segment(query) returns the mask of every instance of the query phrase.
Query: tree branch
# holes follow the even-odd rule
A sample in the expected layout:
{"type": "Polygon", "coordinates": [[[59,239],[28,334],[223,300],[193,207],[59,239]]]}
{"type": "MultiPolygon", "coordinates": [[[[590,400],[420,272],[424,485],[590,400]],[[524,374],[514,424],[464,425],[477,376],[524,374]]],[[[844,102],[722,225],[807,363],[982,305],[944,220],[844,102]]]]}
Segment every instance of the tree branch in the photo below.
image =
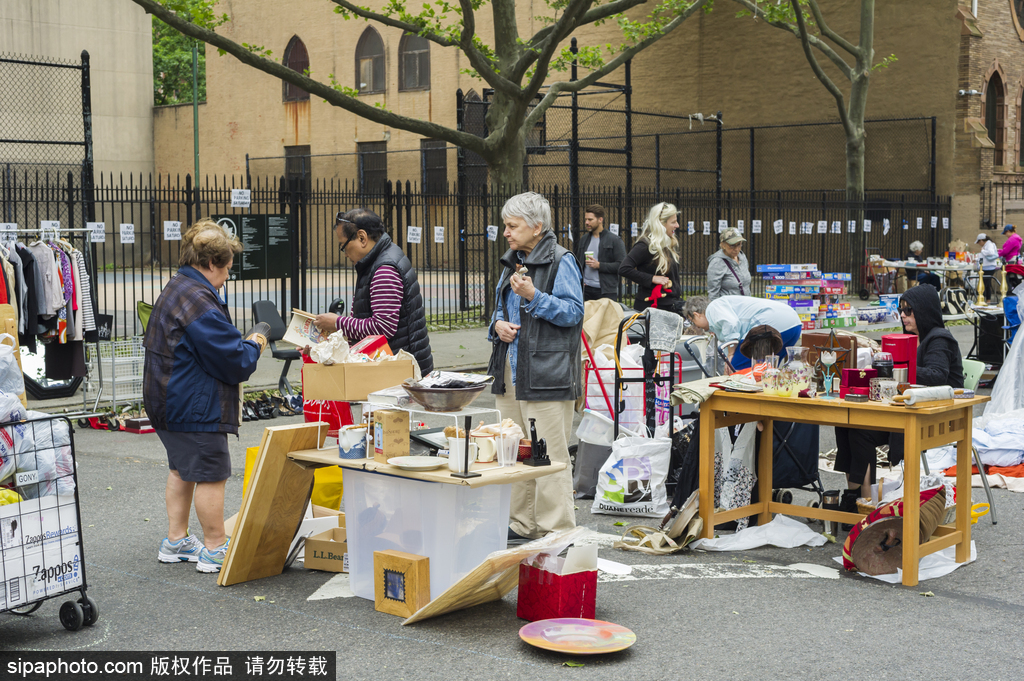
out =
{"type": "Polygon", "coordinates": [[[853,45],[847,40],[830,29],[827,25],[818,5],[817,0],[809,0],[809,5],[812,13],[815,18],[815,22],[822,33],[822,35],[831,40],[854,57],[859,57],[861,51],[858,47],[853,45]]]}
{"type": "MultiPolygon", "coordinates": [[[[759,18],[767,24],[790,33],[800,40],[806,39],[814,48],[820,50],[831,62],[837,66],[845,77],[852,80],[853,76],[853,70],[846,61],[827,44],[816,37],[805,32],[803,38],[798,28],[787,22],[774,20],[767,18],[763,11],[752,0],[733,0],[753,13],[755,17],[759,18]]],[[[799,8],[795,13],[800,14],[799,8]]]]}
{"type": "Polygon", "coordinates": [[[637,54],[673,31],[696,11],[706,5],[711,0],[698,0],[667,24],[659,33],[652,35],[623,52],[600,68],[593,71],[583,78],[575,81],[560,81],[550,85],[546,94],[528,115],[524,124],[524,129],[530,129],[537,123],[548,107],[555,102],[559,94],[565,92],[577,92],[585,88],[613,71],[637,54]]]}
{"type": "MultiPolygon", "coordinates": [[[[560,43],[569,36],[577,25],[577,20],[591,4],[591,0],[587,0],[572,5],[566,10],[544,42],[537,57],[534,74],[524,88],[529,100],[534,98],[548,75],[548,67],[552,58],[560,43]]],[[[521,78],[523,74],[517,70],[512,76],[521,78]]]]}
{"type": "MultiPolygon", "coordinates": [[[[615,0],[614,2],[589,9],[580,19],[576,26],[584,26],[621,13],[638,5],[645,4],[648,0],[615,0]]],[[[537,47],[551,32],[554,26],[550,25],[539,30],[528,43],[528,47],[537,47]]]]}
{"type": "Polygon", "coordinates": [[[426,137],[442,139],[453,144],[473,151],[487,158],[492,152],[498,136],[494,134],[486,138],[455,130],[433,123],[399,115],[363,102],[356,98],[344,94],[331,87],[269,59],[257,55],[224,36],[183,19],[173,12],[167,9],[156,0],[132,0],[146,11],[180,32],[223,50],[245,64],[295,85],[314,95],[321,97],[329,103],[371,121],[401,129],[426,137]]]}
{"type": "Polygon", "coordinates": [[[807,27],[798,5],[798,0],[790,0],[796,13],[797,27],[806,58],[818,79],[833,96],[836,100],[841,120],[848,137],[854,134],[846,107],[844,95],[823,70],[814,55],[809,42],[807,27]]]}
{"type": "Polygon", "coordinates": [[[335,4],[349,12],[361,18],[399,29],[406,32],[417,34],[444,47],[457,46],[456,42],[416,24],[403,21],[359,7],[345,0],[330,0],[335,4]]]}

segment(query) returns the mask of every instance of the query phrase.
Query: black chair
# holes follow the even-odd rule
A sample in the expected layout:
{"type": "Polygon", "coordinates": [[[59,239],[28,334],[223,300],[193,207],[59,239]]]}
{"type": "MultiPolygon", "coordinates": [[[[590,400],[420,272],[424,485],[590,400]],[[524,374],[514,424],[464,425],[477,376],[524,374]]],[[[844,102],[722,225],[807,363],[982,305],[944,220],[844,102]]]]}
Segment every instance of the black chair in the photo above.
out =
{"type": "Polygon", "coordinates": [[[301,355],[298,349],[278,349],[277,342],[283,338],[287,328],[274,302],[269,300],[260,300],[252,303],[252,312],[255,323],[265,322],[270,326],[269,343],[273,358],[286,361],[279,380],[279,389],[282,395],[291,395],[295,394],[288,379],[288,374],[292,361],[301,359],[301,355]]]}

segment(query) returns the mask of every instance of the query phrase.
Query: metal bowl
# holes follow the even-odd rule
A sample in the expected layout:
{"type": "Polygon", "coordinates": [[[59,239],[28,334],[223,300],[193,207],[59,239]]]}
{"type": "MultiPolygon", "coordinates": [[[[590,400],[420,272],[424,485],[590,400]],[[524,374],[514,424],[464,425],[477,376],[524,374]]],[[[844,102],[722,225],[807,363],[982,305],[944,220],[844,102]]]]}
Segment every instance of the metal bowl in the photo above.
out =
{"type": "Polygon", "coordinates": [[[482,392],[487,385],[486,383],[475,386],[463,388],[432,388],[422,387],[406,383],[402,386],[414,401],[428,411],[435,412],[451,412],[458,411],[470,405],[482,392]]]}

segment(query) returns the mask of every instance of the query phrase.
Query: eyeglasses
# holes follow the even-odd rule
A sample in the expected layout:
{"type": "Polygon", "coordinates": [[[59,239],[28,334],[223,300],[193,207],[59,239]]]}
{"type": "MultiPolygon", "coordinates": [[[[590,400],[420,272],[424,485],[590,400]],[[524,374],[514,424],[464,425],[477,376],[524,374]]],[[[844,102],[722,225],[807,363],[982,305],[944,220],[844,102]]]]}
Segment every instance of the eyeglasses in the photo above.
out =
{"type": "Polygon", "coordinates": [[[903,315],[908,317],[913,315],[913,309],[910,307],[902,304],[899,308],[899,312],[903,315]]]}
{"type": "MultiPolygon", "coordinates": [[[[351,225],[355,226],[355,223],[342,217],[344,214],[340,212],[336,214],[336,222],[335,226],[336,228],[341,225],[341,223],[351,224],[351,225]]],[[[341,245],[339,250],[344,253],[346,249],[350,242],[357,237],[354,236],[347,239],[345,243],[341,245]]]]}

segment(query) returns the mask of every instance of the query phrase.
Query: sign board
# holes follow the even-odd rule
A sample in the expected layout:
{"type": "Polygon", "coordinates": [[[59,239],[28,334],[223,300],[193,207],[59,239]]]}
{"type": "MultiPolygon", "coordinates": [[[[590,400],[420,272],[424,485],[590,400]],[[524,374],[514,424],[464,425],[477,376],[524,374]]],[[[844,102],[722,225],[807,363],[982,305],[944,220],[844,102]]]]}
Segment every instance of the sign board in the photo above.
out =
{"type": "Polygon", "coordinates": [[[168,241],[174,240],[177,241],[181,240],[181,221],[163,221],[163,240],[168,241]]]}
{"type": "Polygon", "coordinates": [[[119,225],[120,243],[123,244],[135,244],[135,239],[134,224],[128,223],[122,223],[119,225]]]}
{"type": "Polygon", "coordinates": [[[752,234],[762,234],[762,221],[758,219],[752,220],[752,225],[751,230],[752,234]]]}
{"type": "Polygon", "coordinates": [[[87,222],[86,224],[87,228],[91,230],[91,243],[105,243],[105,222],[87,222]]]}
{"type": "Polygon", "coordinates": [[[412,226],[410,225],[407,229],[407,243],[417,244],[421,243],[421,238],[422,228],[418,226],[412,226]]]}
{"type": "Polygon", "coordinates": [[[227,233],[237,236],[243,244],[244,251],[236,256],[229,276],[230,280],[246,280],[284,278],[290,275],[291,257],[291,248],[290,219],[288,214],[246,214],[211,216],[227,233]]]}
{"type": "Polygon", "coordinates": [[[247,189],[231,189],[231,208],[249,208],[251,204],[251,190],[247,189]]]}
{"type": "Polygon", "coordinates": [[[496,241],[498,234],[498,226],[494,225],[487,225],[487,236],[488,240],[493,242],[496,241]]]}
{"type": "Polygon", "coordinates": [[[611,234],[617,235],[618,237],[620,228],[619,224],[615,223],[611,223],[609,226],[609,230],[611,234]]]}
{"type": "Polygon", "coordinates": [[[50,220],[42,220],[40,223],[40,228],[41,232],[40,237],[43,241],[59,238],[60,226],[60,221],[50,220]]]}
{"type": "Polygon", "coordinates": [[[434,226],[434,243],[444,243],[444,234],[445,228],[442,226],[434,226]]]}
{"type": "Polygon", "coordinates": [[[17,223],[0,223],[0,242],[7,244],[11,244],[17,241],[17,223]]]}

